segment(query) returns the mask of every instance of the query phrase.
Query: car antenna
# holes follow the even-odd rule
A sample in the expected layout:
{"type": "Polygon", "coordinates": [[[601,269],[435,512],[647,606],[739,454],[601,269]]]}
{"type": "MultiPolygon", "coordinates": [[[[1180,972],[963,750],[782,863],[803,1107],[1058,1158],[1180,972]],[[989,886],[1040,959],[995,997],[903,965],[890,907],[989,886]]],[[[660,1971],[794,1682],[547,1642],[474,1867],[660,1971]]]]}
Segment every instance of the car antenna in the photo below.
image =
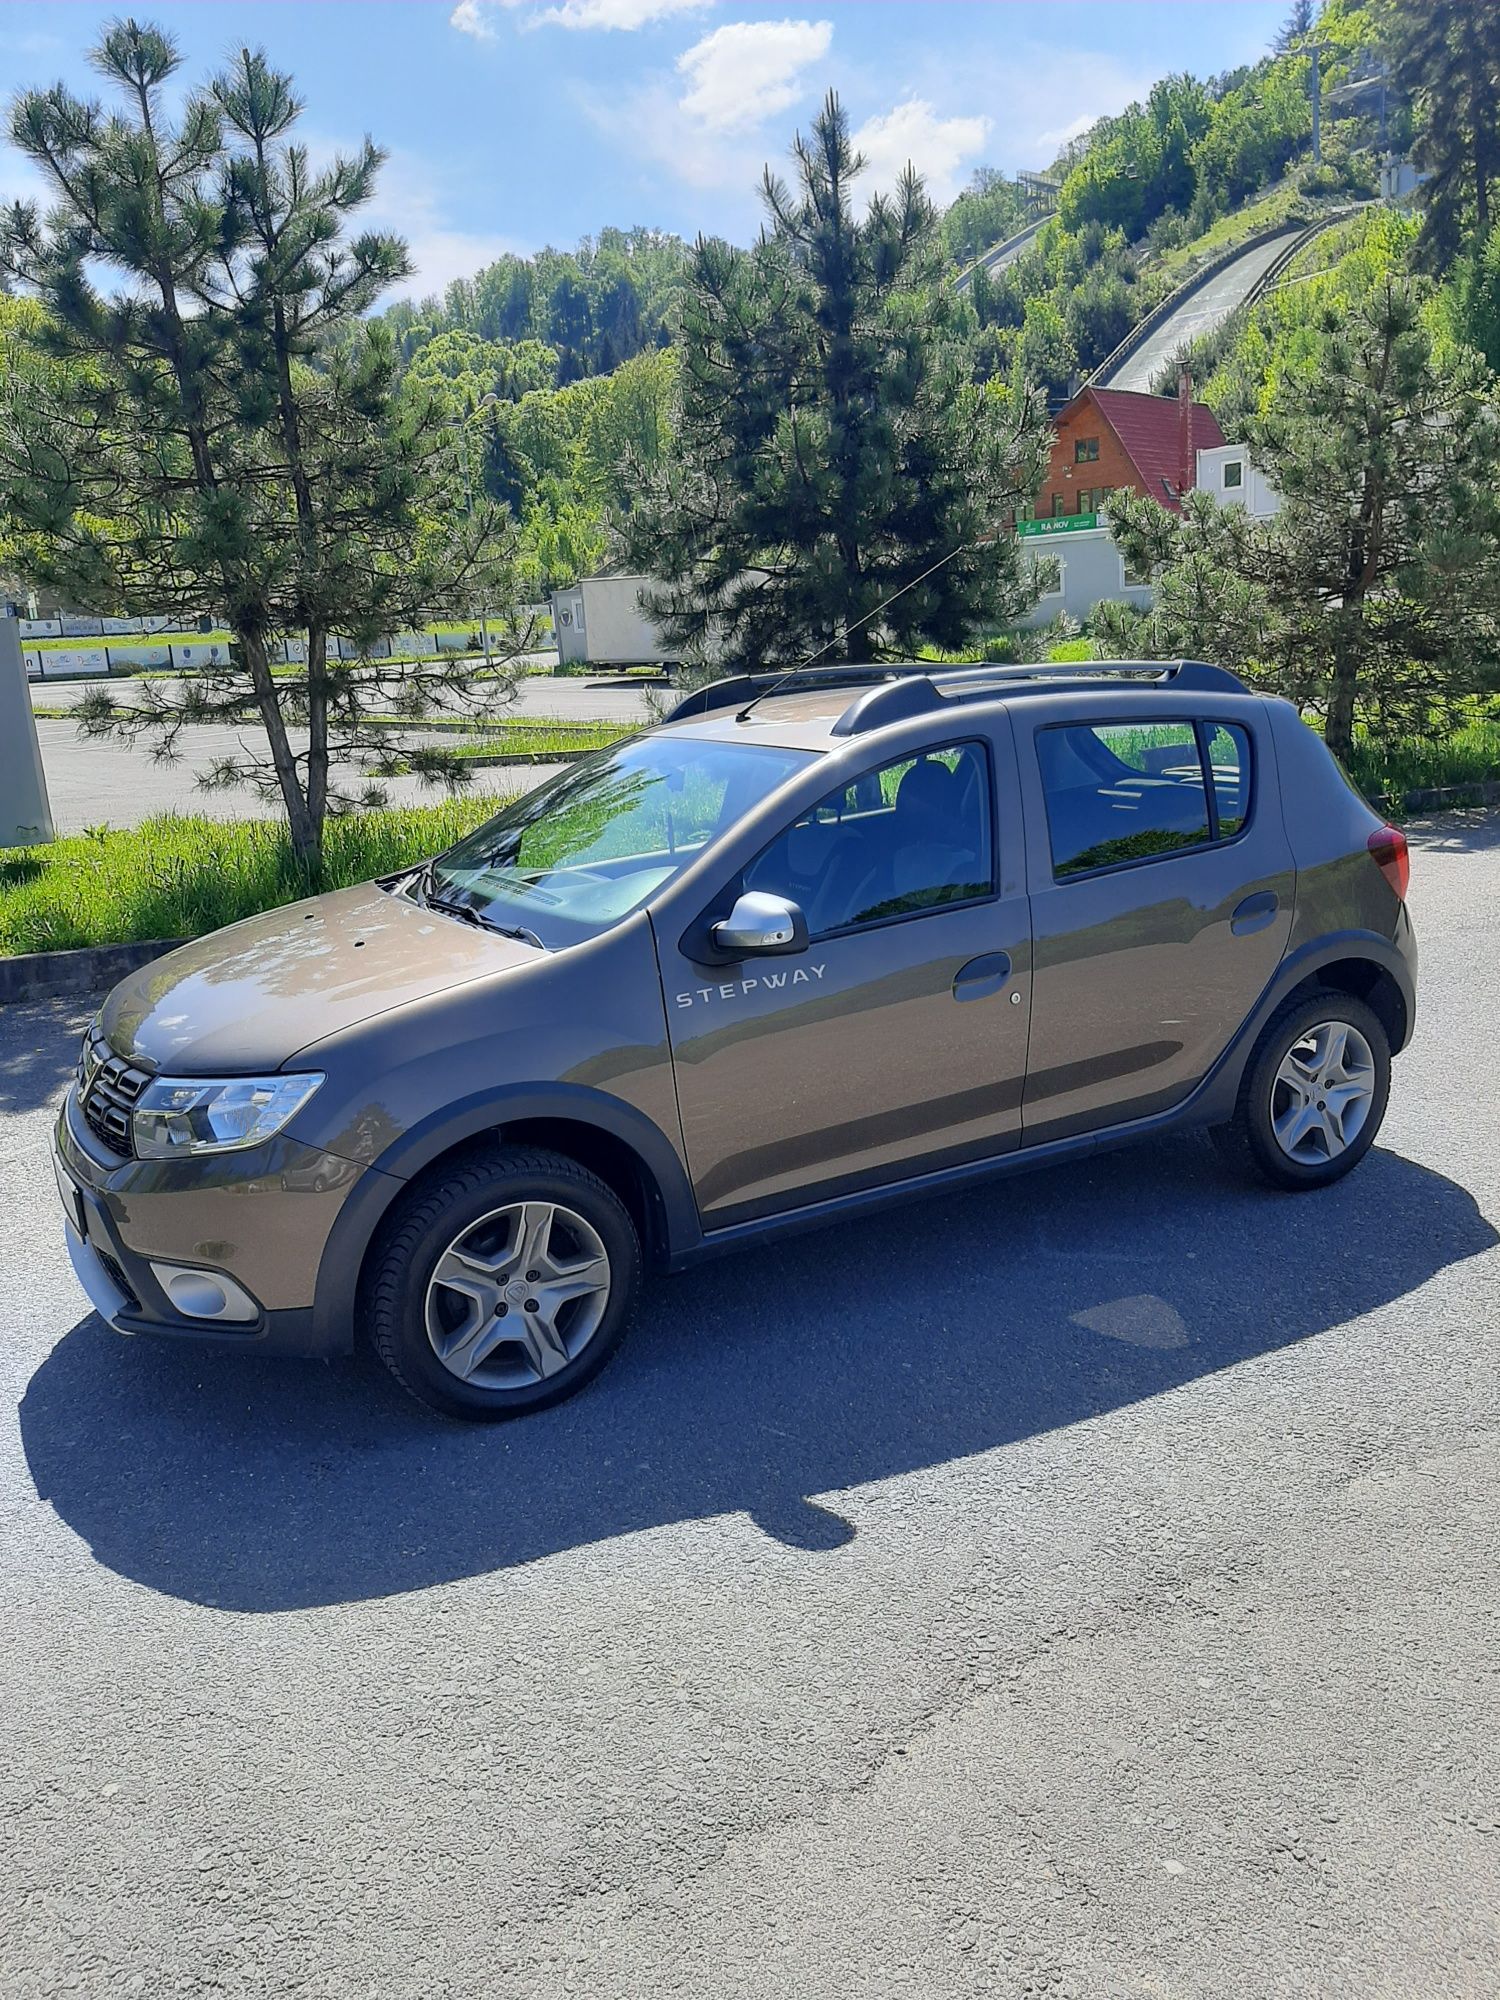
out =
{"type": "MultiPolygon", "coordinates": [[[[988,545],[998,538],[992,532],[959,544],[852,624],[845,628],[844,638],[879,615],[900,597],[918,585],[961,554],[988,545]]],[[[747,721],[756,704],[772,695],[789,681],[808,671],[839,641],[832,637],[816,652],[777,677],[755,695],[736,715],[735,721],[747,721]]]]}

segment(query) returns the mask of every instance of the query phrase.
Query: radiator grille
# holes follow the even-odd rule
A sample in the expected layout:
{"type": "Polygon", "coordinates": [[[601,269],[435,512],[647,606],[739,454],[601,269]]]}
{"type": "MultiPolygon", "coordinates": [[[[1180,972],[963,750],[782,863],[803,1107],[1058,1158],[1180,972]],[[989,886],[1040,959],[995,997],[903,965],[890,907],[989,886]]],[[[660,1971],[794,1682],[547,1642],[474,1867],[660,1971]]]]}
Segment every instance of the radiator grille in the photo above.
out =
{"type": "Polygon", "coordinates": [[[152,1078],[149,1072],[129,1064],[113,1053],[96,1030],[91,1030],[84,1043],[78,1070],[81,1109],[90,1128],[105,1146],[120,1157],[133,1156],[131,1109],[152,1078]]]}

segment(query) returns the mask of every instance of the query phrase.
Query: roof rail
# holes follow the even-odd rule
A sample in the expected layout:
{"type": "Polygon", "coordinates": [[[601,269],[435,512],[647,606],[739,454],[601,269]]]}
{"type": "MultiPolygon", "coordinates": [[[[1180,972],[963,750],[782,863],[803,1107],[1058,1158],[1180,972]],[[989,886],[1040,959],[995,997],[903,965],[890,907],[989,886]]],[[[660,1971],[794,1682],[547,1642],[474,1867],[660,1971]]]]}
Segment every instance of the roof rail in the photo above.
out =
{"type": "Polygon", "coordinates": [[[830,732],[837,737],[859,734],[958,701],[982,699],[988,688],[1009,697],[1088,688],[1115,682],[1142,682],[1177,692],[1239,694],[1249,692],[1241,679],[1229,670],[1206,663],[1187,660],[1169,663],[1154,661],[1122,661],[1069,664],[970,666],[948,670],[936,666],[871,688],[859,695],[840,715],[830,732]],[[956,680],[963,683],[956,695],[946,693],[943,686],[956,680]]]}
{"type": "Polygon", "coordinates": [[[765,698],[774,692],[791,691],[800,686],[830,684],[842,680],[857,683],[887,681],[900,676],[923,675],[930,671],[926,663],[892,662],[812,666],[732,676],[710,684],[683,697],[662,720],[676,721],[765,698]]]}
{"type": "Polygon", "coordinates": [[[1095,662],[1018,664],[972,662],[948,667],[926,662],[894,662],[792,669],[785,672],[730,676],[687,694],[662,720],[673,722],[753,703],[776,693],[843,682],[866,685],[834,723],[833,735],[853,735],[930,710],[956,699],[980,697],[984,688],[998,685],[1008,696],[1055,691],[1067,685],[1085,688],[1103,683],[1144,681],[1178,692],[1237,694],[1248,692],[1243,680],[1226,668],[1199,661],[1120,660],[1095,662]],[[953,682],[962,684],[956,696],[943,691],[953,682]]]}

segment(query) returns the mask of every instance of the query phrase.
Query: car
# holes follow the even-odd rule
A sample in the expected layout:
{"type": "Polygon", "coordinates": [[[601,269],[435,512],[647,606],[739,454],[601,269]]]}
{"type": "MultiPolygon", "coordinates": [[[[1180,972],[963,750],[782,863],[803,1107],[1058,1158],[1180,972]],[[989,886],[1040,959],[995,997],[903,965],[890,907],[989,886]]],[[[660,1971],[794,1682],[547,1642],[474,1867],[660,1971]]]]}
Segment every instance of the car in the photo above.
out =
{"type": "Polygon", "coordinates": [[[1209,664],[1185,661],[1051,667],[857,667],[732,677],[689,694],[658,724],[569,767],[421,867],[254,917],[174,951],[117,985],[91,1026],[55,1131],[70,1256],[94,1308],[121,1332],[215,1337],[230,1347],[332,1356],[365,1339],[420,1401],[456,1418],[505,1418],[553,1403],[587,1383],[620,1343],[646,1274],[1021,1169],[1180,1128],[1207,1128],[1224,1154],[1281,1190],[1324,1188],[1359,1163],[1381,1128],[1392,1062],[1414,1030],[1416,961],[1404,836],[1371,809],[1297,710],[1209,664]]]}

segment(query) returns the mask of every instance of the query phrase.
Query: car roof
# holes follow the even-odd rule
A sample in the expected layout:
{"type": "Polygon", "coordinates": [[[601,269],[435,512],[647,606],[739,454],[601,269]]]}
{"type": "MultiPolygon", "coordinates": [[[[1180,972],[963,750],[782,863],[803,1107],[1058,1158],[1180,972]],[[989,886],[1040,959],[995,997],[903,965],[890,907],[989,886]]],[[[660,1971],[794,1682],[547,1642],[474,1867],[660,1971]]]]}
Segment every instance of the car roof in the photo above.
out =
{"type": "Polygon", "coordinates": [[[1184,707],[1183,696],[1251,697],[1251,691],[1228,670],[1197,662],[1125,661],[1061,665],[1022,666],[913,664],[836,670],[783,688],[775,676],[730,678],[690,695],[656,727],[674,735],[827,753],[845,748],[850,740],[926,713],[946,726],[997,705],[1043,702],[1047,716],[1077,711],[1080,695],[1092,708],[1137,713],[1152,706],[1170,712],[1184,707]]]}

